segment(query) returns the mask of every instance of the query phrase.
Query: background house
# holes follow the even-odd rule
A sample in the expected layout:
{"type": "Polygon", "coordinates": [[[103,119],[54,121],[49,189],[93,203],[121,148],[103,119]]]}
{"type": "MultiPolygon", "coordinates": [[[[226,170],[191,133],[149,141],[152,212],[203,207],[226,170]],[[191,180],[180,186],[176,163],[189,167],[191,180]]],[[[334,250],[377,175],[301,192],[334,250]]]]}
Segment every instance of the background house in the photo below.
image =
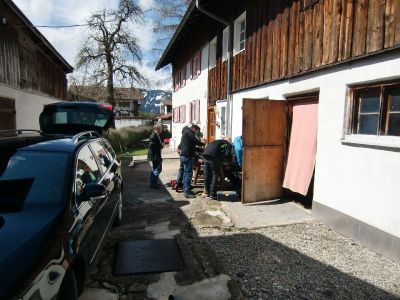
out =
{"type": "Polygon", "coordinates": [[[43,105],[61,100],[67,100],[67,82],[66,75],[74,70],[38,30],[31,23],[11,0],[0,0],[0,129],[13,129],[18,128],[39,129],[39,115],[43,108],[43,105]]]}
{"type": "MultiPolygon", "coordinates": [[[[114,108],[116,117],[131,117],[138,116],[140,105],[144,98],[140,90],[135,88],[126,88],[118,87],[114,89],[114,99],[116,103],[114,108]]],[[[82,86],[74,85],[69,87],[69,91],[71,96],[71,100],[78,101],[95,101],[105,103],[107,102],[107,94],[106,87],[102,86],[94,85],[82,86]]]]}
{"type": "Polygon", "coordinates": [[[192,118],[191,102],[199,98],[202,104],[199,122],[210,140],[225,135],[234,137],[242,135],[244,148],[242,201],[248,203],[283,197],[298,197],[312,203],[312,213],[321,221],[354,238],[378,252],[400,261],[400,229],[397,175],[400,165],[400,27],[400,2],[389,0],[350,1],[330,0],[263,0],[251,1],[192,1],[183,19],[158,64],[157,69],[172,63],[174,83],[173,103],[174,117],[173,125],[177,138],[179,129],[192,118]]]}
{"type": "Polygon", "coordinates": [[[172,99],[170,98],[160,99],[160,114],[162,115],[167,114],[172,112],[172,99]]]}

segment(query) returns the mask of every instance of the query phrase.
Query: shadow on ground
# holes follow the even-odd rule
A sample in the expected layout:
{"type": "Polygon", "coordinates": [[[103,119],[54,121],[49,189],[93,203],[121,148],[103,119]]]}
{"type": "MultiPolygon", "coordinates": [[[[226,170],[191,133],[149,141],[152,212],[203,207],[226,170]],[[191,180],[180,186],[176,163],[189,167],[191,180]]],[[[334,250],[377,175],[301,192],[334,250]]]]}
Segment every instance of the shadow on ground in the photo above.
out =
{"type": "Polygon", "coordinates": [[[168,221],[168,230],[180,230],[176,238],[184,263],[184,269],[175,274],[175,280],[178,285],[187,285],[223,274],[229,275],[232,279],[228,285],[232,299],[375,299],[397,299],[397,297],[364,281],[296,251],[262,235],[254,233],[230,234],[229,228],[225,228],[225,234],[216,236],[199,236],[182,209],[192,203],[178,197],[172,197],[166,187],[156,191],[148,188],[150,167],[147,162],[139,163],[133,169],[125,166],[130,162],[123,162],[124,192],[124,212],[122,225],[111,231],[91,273],[89,287],[106,289],[119,295],[119,299],[148,299],[147,286],[160,280],[160,274],[148,274],[124,276],[113,276],[114,257],[117,243],[122,240],[154,239],[153,233],[145,228],[168,221]]]}

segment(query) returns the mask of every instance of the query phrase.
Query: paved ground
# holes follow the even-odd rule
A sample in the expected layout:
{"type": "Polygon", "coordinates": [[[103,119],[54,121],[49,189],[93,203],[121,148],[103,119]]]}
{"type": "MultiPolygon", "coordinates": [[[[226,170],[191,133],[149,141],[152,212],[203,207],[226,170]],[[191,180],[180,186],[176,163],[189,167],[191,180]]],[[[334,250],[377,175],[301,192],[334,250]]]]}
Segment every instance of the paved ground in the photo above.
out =
{"type": "MultiPolygon", "coordinates": [[[[274,299],[400,299],[400,266],[381,257],[313,220],[308,211],[293,203],[280,200],[259,205],[244,206],[239,203],[220,202],[198,198],[188,201],[168,187],[168,182],[175,177],[179,162],[175,153],[167,153],[161,178],[166,187],[159,190],[149,190],[148,183],[150,168],[148,162],[136,160],[134,168],[127,167],[129,161],[124,162],[124,180],[125,184],[123,225],[111,231],[92,274],[87,288],[81,299],[274,299]],[[113,276],[112,271],[116,244],[119,240],[170,238],[176,237],[185,265],[182,272],[125,276],[113,276]]],[[[201,194],[201,186],[196,186],[194,191],[201,194]]]]}

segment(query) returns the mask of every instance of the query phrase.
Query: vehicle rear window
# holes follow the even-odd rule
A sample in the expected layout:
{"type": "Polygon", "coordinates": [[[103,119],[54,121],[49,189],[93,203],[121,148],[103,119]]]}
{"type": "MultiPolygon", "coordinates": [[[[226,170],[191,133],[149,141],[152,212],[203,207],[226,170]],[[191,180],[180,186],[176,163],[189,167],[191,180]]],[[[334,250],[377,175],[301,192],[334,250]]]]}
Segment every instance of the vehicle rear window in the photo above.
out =
{"type": "Polygon", "coordinates": [[[93,126],[104,127],[107,123],[112,115],[112,111],[95,107],[69,106],[61,107],[54,107],[45,109],[42,116],[41,125],[45,127],[49,125],[72,124],[89,125],[93,126]]]}
{"type": "MultiPolygon", "coordinates": [[[[51,204],[62,204],[65,198],[65,189],[66,179],[69,176],[67,171],[68,153],[41,152],[29,151],[17,151],[6,158],[2,156],[2,165],[0,179],[0,211],[18,211],[30,207],[34,207],[51,204]],[[21,189],[17,192],[15,189],[21,189]]],[[[0,155],[4,154],[0,150],[0,155]]]]}

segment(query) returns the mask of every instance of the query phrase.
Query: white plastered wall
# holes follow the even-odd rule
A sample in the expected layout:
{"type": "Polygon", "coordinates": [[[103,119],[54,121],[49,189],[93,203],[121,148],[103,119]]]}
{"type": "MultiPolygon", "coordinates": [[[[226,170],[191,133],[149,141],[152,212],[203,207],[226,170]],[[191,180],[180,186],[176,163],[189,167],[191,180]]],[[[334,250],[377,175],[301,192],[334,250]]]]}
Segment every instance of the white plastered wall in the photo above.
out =
{"type": "Polygon", "coordinates": [[[172,133],[172,141],[171,146],[175,149],[179,145],[181,137],[181,132],[184,126],[189,125],[189,113],[188,104],[196,100],[200,100],[200,122],[196,125],[198,125],[206,138],[207,134],[207,102],[208,94],[207,96],[208,78],[208,60],[209,46],[208,44],[202,48],[201,69],[201,74],[196,78],[192,80],[187,78],[186,85],[175,92],[173,92],[172,97],[173,108],[178,107],[182,105],[186,106],[186,123],[172,123],[173,128],[172,133]]]}
{"type": "MultiPolygon", "coordinates": [[[[366,145],[350,145],[343,142],[343,132],[345,112],[346,92],[348,85],[385,81],[400,77],[400,55],[393,53],[378,56],[343,66],[339,66],[291,79],[234,94],[233,128],[233,137],[241,135],[242,131],[242,98],[266,98],[280,100],[288,96],[319,90],[318,135],[316,165],[314,189],[314,201],[334,209],[395,236],[400,238],[400,187],[399,183],[400,157],[400,137],[393,138],[391,142],[394,148],[371,147],[366,145]]],[[[366,144],[370,140],[379,145],[374,137],[364,139],[366,144]]]]}
{"type": "Polygon", "coordinates": [[[39,129],[39,116],[43,109],[44,105],[56,102],[59,102],[59,100],[51,97],[43,96],[17,89],[0,83],[0,97],[8,98],[15,101],[16,113],[16,129],[39,129]]]}

